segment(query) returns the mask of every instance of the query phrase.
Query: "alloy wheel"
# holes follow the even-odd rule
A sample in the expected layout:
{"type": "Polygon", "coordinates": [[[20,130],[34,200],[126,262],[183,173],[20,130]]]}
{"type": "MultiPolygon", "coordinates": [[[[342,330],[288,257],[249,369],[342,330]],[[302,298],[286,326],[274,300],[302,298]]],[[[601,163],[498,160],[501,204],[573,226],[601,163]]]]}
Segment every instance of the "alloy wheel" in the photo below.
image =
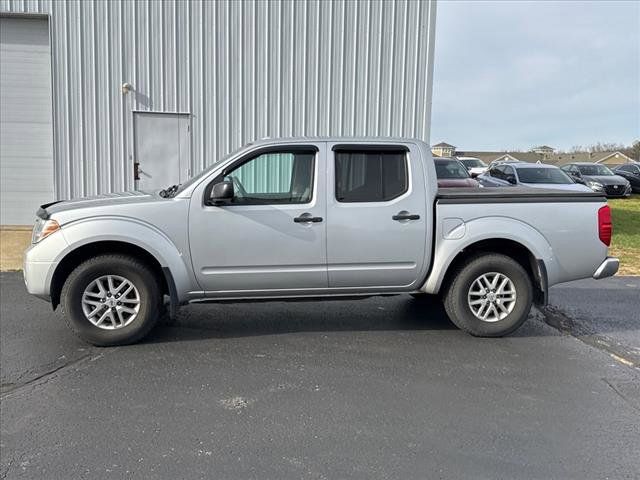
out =
{"type": "Polygon", "coordinates": [[[113,330],[125,327],[135,320],[140,308],[140,296],[138,290],[132,282],[124,277],[116,275],[104,275],[92,281],[85,289],[82,298],[82,308],[85,316],[90,323],[99,328],[107,330],[113,330]]]}
{"type": "Polygon", "coordinates": [[[515,286],[510,278],[503,274],[498,272],[490,272],[481,275],[472,282],[468,292],[468,306],[475,317],[485,322],[497,322],[507,317],[513,310],[515,306],[517,297],[515,286]]]}

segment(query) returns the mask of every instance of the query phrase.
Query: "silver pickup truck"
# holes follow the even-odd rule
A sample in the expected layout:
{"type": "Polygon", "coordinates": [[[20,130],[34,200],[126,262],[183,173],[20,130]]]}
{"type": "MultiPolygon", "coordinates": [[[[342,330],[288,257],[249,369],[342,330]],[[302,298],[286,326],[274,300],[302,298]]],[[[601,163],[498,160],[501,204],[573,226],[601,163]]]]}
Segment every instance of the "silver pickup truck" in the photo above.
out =
{"type": "Polygon", "coordinates": [[[144,337],[163,314],[174,314],[179,306],[191,302],[294,298],[359,297],[394,294],[441,294],[449,318],[460,328],[475,336],[501,336],[514,331],[525,321],[533,303],[545,304],[550,285],[586,277],[603,278],[617,273],[618,259],[606,256],[612,233],[610,211],[602,194],[519,188],[451,189],[438,191],[434,165],[428,144],[410,139],[320,138],[257,141],[228,156],[184,184],[153,193],[133,192],[45,204],[38,211],[31,247],[25,252],[24,277],[29,292],[59,306],[70,328],[86,341],[101,346],[132,343],[144,337]]]}

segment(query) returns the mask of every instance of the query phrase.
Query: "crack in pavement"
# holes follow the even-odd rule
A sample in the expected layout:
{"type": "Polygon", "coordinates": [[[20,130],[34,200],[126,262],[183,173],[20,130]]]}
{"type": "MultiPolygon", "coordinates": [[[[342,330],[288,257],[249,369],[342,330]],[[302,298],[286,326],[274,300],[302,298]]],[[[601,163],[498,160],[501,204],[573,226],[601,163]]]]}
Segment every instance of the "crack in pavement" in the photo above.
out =
{"type": "Polygon", "coordinates": [[[630,348],[613,340],[605,335],[598,333],[584,325],[577,322],[566,314],[559,308],[548,304],[547,306],[540,308],[544,320],[547,324],[563,333],[568,334],[588,345],[605,352],[612,356],[617,362],[640,371],[640,355],[630,348]]]}
{"type": "Polygon", "coordinates": [[[84,349],[85,353],[77,357],[71,356],[67,359],[67,355],[63,355],[53,361],[28,368],[21,372],[16,378],[9,381],[2,381],[0,384],[0,393],[3,394],[21,386],[25,385],[41,377],[56,371],[79,360],[92,354],[95,350],[91,349],[84,349]]]}
{"type": "Polygon", "coordinates": [[[640,412],[640,402],[636,398],[629,395],[620,388],[626,384],[619,385],[606,378],[601,379],[621,398],[628,404],[637,411],[640,412]]]}
{"type": "Polygon", "coordinates": [[[97,355],[90,353],[81,357],[49,370],[25,382],[13,383],[6,383],[1,385],[1,391],[0,400],[15,396],[21,393],[30,387],[36,387],[47,383],[52,379],[57,377],[73,367],[81,364],[87,361],[93,361],[105,356],[101,353],[97,355]]]}

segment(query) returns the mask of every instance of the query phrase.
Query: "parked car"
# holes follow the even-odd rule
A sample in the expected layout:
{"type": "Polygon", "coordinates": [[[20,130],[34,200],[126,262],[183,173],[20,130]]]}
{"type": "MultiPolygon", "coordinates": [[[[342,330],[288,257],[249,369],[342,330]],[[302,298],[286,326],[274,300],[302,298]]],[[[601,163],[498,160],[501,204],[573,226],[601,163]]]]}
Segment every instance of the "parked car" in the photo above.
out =
{"type": "Polygon", "coordinates": [[[545,164],[518,162],[519,163],[502,164],[491,167],[488,172],[482,175],[477,178],[481,185],[488,187],[523,186],[537,188],[550,188],[570,191],[583,192],[588,192],[592,190],[584,185],[576,183],[571,177],[557,167],[545,164]]]}
{"type": "Polygon", "coordinates": [[[622,177],[613,173],[607,166],[596,163],[581,162],[563,165],[561,169],[570,175],[576,182],[584,184],[596,192],[601,192],[605,193],[607,197],[627,197],[631,195],[632,191],[629,181],[622,177]]]}
{"type": "Polygon", "coordinates": [[[38,209],[32,244],[25,253],[24,276],[27,291],[58,306],[71,329],[86,341],[100,346],[126,344],[140,340],[153,328],[165,307],[163,301],[167,297],[170,316],[182,305],[191,302],[266,300],[399,294],[441,294],[449,317],[458,327],[476,336],[501,336],[515,331],[526,319],[533,302],[544,305],[551,285],[587,277],[602,278],[616,274],[619,259],[607,256],[612,230],[610,211],[603,194],[526,189],[437,189],[436,171],[428,144],[417,140],[341,138],[313,138],[258,141],[219,161],[184,184],[156,192],[133,192],[49,203],[38,209]]]}
{"type": "Polygon", "coordinates": [[[450,158],[435,158],[434,161],[438,187],[457,187],[478,188],[480,184],[470,176],[470,174],[464,165],[458,160],[450,158]]]}
{"type": "Polygon", "coordinates": [[[458,160],[466,167],[470,174],[473,179],[487,170],[488,166],[480,159],[473,157],[457,157],[458,160]]]}
{"type": "Polygon", "coordinates": [[[613,173],[620,176],[624,178],[629,182],[634,193],[640,193],[640,162],[636,162],[627,164],[620,165],[613,169],[613,173]]]}

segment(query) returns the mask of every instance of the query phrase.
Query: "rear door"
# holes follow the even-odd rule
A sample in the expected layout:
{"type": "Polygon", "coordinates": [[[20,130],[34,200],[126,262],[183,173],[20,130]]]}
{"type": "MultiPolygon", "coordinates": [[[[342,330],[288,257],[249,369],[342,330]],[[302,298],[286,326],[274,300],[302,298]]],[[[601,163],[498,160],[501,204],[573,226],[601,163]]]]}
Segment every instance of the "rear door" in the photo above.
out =
{"type": "Polygon", "coordinates": [[[382,289],[403,288],[414,288],[422,279],[427,241],[427,226],[433,219],[426,203],[425,178],[420,151],[416,145],[375,145],[367,144],[345,145],[334,143],[327,146],[327,261],[329,284],[331,288],[353,289],[378,287],[382,289]]]}

